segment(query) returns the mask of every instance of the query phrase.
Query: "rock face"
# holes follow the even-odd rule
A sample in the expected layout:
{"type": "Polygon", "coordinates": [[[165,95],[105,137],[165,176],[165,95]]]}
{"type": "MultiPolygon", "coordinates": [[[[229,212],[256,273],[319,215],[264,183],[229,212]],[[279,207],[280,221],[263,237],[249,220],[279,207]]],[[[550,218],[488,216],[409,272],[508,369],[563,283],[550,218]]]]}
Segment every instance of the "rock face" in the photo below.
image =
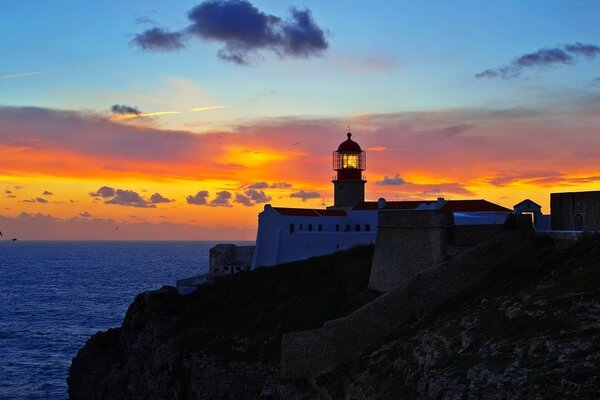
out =
{"type": "Polygon", "coordinates": [[[129,309],[122,327],[94,335],[73,360],[69,378],[69,396],[74,399],[168,398],[179,399],[412,399],[598,399],[600,393],[600,238],[589,235],[571,247],[559,249],[550,239],[537,238],[528,250],[499,267],[483,284],[436,309],[433,313],[415,319],[333,371],[310,379],[283,380],[279,376],[280,337],[287,332],[318,328],[326,321],[346,315],[375,298],[376,294],[366,289],[373,248],[364,248],[276,268],[237,275],[205,288],[198,295],[187,298],[177,296],[173,287],[139,295],[129,309]]]}
{"type": "Polygon", "coordinates": [[[325,321],[348,314],[378,296],[367,288],[373,248],[368,246],[333,255],[271,268],[233,275],[200,290],[196,295],[181,298],[172,286],[138,295],[128,310],[122,327],[94,334],[73,360],[68,380],[69,397],[73,399],[129,399],[133,398],[180,399],[241,399],[270,398],[275,391],[281,336],[287,332],[318,327],[325,321]]]}
{"type": "Polygon", "coordinates": [[[590,237],[582,240],[573,248],[560,251],[552,248],[552,243],[539,240],[531,250],[530,256],[497,272],[486,288],[475,295],[464,296],[439,310],[435,314],[404,329],[332,373],[322,375],[301,385],[297,382],[281,385],[290,398],[403,399],[600,399],[600,251],[600,239],[590,237]]]}

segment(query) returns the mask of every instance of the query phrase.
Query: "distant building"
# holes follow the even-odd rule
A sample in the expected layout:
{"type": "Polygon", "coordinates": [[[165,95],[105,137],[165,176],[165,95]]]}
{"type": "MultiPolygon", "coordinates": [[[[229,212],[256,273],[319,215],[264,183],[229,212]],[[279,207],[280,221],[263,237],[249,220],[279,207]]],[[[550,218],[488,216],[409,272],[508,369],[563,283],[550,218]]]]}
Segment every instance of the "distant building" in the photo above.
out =
{"type": "Polygon", "coordinates": [[[259,216],[256,245],[251,267],[268,266],[331,253],[358,245],[375,243],[377,235],[379,212],[407,210],[439,210],[453,214],[454,225],[477,225],[500,224],[505,221],[511,210],[485,200],[448,200],[444,199],[416,201],[387,201],[383,199],[376,201],[365,201],[365,179],[363,172],[366,168],[366,154],[356,142],[351,139],[351,133],[347,133],[347,141],[342,142],[333,154],[333,168],[336,173],[332,180],[334,187],[334,205],[325,209],[310,209],[274,207],[267,203],[259,216]]]}
{"type": "Polygon", "coordinates": [[[575,231],[587,231],[600,230],[600,191],[588,191],[584,192],[577,192],[555,193],[551,193],[551,224],[552,230],[575,231]]]}
{"type": "Polygon", "coordinates": [[[513,206],[514,213],[518,215],[526,215],[530,216],[532,223],[536,230],[542,231],[551,230],[551,215],[544,215],[541,210],[542,207],[538,204],[529,199],[526,199],[517,204],[513,206]]]}

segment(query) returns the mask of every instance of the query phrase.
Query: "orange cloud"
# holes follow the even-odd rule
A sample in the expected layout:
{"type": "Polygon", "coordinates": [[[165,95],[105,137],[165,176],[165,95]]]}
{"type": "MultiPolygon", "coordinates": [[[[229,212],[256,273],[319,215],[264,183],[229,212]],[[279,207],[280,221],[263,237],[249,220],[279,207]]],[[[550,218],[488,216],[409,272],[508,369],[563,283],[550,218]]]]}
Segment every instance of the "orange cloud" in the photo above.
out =
{"type": "MultiPolygon", "coordinates": [[[[234,201],[249,185],[263,183],[264,197],[284,206],[321,206],[321,198],[303,200],[289,196],[301,190],[319,193],[331,200],[331,154],[345,137],[343,120],[287,118],[250,122],[227,130],[200,133],[131,126],[108,120],[102,115],[35,108],[0,107],[0,152],[6,156],[0,158],[0,182],[37,185],[24,199],[37,197],[44,189],[57,193],[56,201],[69,202],[69,197],[60,198],[61,184],[81,206],[71,212],[66,204],[16,203],[20,199],[2,198],[1,205],[11,208],[10,212],[50,210],[63,218],[91,210],[87,193],[105,185],[135,190],[146,198],[155,192],[175,201],[135,211],[157,223],[160,213],[166,213],[171,220],[185,224],[191,213],[213,225],[220,222],[254,224],[260,205],[234,201]],[[204,190],[209,191],[211,200],[219,192],[231,192],[231,209],[193,207],[185,202],[185,197],[204,190]],[[272,188],[267,182],[286,183],[272,188]]],[[[364,115],[352,125],[355,138],[367,152],[368,198],[416,199],[443,196],[457,198],[483,197],[510,206],[527,196],[547,207],[549,191],[597,189],[600,182],[600,136],[600,116],[587,106],[579,108],[520,110],[447,110],[430,112],[364,115]],[[401,185],[379,186],[374,182],[398,175],[405,182],[401,185]]],[[[125,207],[101,206],[93,214],[127,219],[125,207]]]]}

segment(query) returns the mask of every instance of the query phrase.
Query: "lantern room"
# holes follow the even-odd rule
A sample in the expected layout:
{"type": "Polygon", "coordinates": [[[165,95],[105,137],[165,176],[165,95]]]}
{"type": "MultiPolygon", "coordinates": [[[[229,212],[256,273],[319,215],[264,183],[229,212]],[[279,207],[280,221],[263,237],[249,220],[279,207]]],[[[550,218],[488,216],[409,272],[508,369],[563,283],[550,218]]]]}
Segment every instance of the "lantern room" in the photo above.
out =
{"type": "Polygon", "coordinates": [[[366,168],[366,153],[361,149],[360,145],[351,139],[352,134],[348,131],[347,136],[347,140],[343,142],[339,145],[338,150],[333,152],[333,168],[337,173],[336,180],[363,180],[362,173],[366,168]]]}

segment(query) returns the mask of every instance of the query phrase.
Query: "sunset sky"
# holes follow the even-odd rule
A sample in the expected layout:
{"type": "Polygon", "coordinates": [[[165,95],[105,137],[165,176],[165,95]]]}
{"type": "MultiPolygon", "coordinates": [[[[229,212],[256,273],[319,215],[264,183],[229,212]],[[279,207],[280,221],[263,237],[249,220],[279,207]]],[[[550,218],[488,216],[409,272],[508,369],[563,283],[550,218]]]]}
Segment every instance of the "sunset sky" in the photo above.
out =
{"type": "Polygon", "coordinates": [[[331,153],[346,137],[347,125],[367,154],[367,199],[485,199],[510,207],[527,197],[539,203],[548,214],[550,192],[600,190],[600,3],[596,1],[302,1],[186,0],[174,2],[143,0],[86,2],[79,0],[5,0],[0,15],[0,183],[0,239],[200,239],[205,240],[254,239],[258,214],[267,202],[279,206],[320,208],[333,202],[331,153]]]}

